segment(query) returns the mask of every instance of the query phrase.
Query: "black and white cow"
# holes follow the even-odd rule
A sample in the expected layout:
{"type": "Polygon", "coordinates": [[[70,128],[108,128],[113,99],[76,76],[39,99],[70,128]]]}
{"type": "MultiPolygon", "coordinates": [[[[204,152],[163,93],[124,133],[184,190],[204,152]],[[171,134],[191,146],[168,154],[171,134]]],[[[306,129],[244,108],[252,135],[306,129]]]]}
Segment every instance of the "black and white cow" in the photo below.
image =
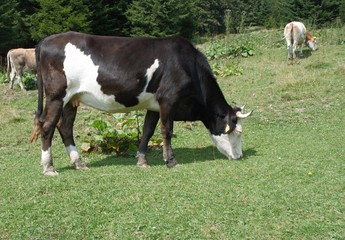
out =
{"type": "Polygon", "coordinates": [[[153,38],[140,37],[130,38],[88,35],[74,32],[68,32],[48,37],[41,41],[36,50],[38,70],[38,107],[31,141],[36,140],[41,133],[42,143],[42,156],[41,160],[44,175],[58,175],[53,166],[51,146],[54,131],[57,127],[72,163],[78,169],[86,168],[77,151],[73,137],[73,126],[78,106],[80,102],[97,109],[109,112],[126,112],[139,109],[148,109],[144,124],[143,135],[137,154],[138,161],[136,166],[143,167],[149,166],[145,156],[149,140],[153,134],[159,119],[161,123],[161,132],[163,139],[163,157],[168,167],[173,167],[178,164],[172,153],[171,140],[173,129],[173,121],[192,121],[201,120],[209,132],[218,149],[230,159],[238,159],[242,157],[242,145],[241,141],[242,125],[242,120],[252,113],[243,114],[241,108],[233,108],[228,105],[220,89],[205,57],[190,43],[181,37],[153,38]],[[43,91],[45,95],[45,106],[43,110],[43,91]]]}

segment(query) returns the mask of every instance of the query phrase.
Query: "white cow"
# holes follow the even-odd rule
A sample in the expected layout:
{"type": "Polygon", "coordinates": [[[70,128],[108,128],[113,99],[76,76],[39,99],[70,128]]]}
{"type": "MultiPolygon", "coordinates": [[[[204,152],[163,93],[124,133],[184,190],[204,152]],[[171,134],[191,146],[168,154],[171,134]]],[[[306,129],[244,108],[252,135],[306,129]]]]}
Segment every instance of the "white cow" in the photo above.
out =
{"type": "Polygon", "coordinates": [[[309,33],[307,32],[305,27],[303,23],[294,21],[289,23],[285,26],[284,33],[284,37],[287,43],[288,51],[288,60],[292,60],[296,58],[296,54],[295,52],[298,46],[300,47],[300,56],[303,56],[302,47],[303,49],[303,44],[306,44],[308,48],[314,51],[318,48],[316,41],[316,37],[314,37],[309,33]]]}
{"type": "Polygon", "coordinates": [[[22,90],[25,90],[24,86],[22,82],[22,76],[24,71],[30,71],[36,73],[36,69],[35,48],[23,49],[25,48],[20,48],[16,49],[11,49],[7,54],[7,77],[10,84],[10,89],[13,89],[14,79],[16,77],[22,90]]]}

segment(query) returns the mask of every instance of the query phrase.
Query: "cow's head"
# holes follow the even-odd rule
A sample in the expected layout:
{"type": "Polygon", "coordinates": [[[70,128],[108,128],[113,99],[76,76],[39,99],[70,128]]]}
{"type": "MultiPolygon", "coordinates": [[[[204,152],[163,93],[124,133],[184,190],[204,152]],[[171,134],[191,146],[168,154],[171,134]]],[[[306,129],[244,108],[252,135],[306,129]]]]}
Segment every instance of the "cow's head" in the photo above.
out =
{"type": "Polygon", "coordinates": [[[243,156],[242,151],[242,143],[241,138],[243,130],[242,121],[253,113],[251,112],[244,114],[243,112],[243,108],[236,108],[234,116],[230,112],[227,120],[225,126],[224,131],[221,135],[216,135],[210,134],[218,150],[225,155],[230,159],[239,159],[243,156]]]}
{"type": "Polygon", "coordinates": [[[308,48],[314,51],[318,49],[316,38],[317,37],[311,37],[310,39],[306,41],[306,44],[308,48]]]}

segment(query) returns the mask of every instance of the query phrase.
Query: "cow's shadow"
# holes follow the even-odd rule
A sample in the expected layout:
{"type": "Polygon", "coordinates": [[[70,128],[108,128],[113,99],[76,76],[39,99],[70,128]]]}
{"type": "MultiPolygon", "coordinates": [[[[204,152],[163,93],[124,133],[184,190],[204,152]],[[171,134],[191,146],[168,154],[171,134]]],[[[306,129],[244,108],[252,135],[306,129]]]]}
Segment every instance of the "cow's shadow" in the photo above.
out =
{"type": "Polygon", "coordinates": [[[312,51],[309,49],[303,49],[302,52],[302,57],[299,53],[301,52],[298,52],[299,55],[298,55],[300,59],[307,58],[308,58],[312,55],[312,51]]]}
{"type": "MultiPolygon", "coordinates": [[[[174,154],[178,162],[183,165],[197,162],[201,162],[212,161],[216,159],[222,158],[226,159],[225,156],[218,152],[215,146],[208,146],[210,147],[198,148],[178,148],[174,149],[174,154]]],[[[93,161],[86,164],[90,168],[99,168],[107,166],[111,166],[115,165],[120,166],[136,166],[136,159],[134,155],[127,157],[118,157],[114,155],[108,155],[102,159],[93,161]]],[[[162,158],[162,149],[148,151],[147,158],[149,162],[152,167],[157,166],[164,166],[165,164],[162,158]]],[[[244,160],[257,155],[257,150],[250,148],[243,151],[244,156],[244,160]]],[[[71,165],[57,170],[62,171],[70,170],[74,169],[71,165]]]]}

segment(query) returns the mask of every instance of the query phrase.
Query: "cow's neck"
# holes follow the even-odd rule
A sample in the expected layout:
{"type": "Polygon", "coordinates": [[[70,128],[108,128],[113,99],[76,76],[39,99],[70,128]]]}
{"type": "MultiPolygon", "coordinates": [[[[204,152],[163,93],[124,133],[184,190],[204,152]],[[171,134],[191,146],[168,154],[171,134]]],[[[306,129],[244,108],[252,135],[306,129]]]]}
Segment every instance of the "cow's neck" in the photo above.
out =
{"type": "Polygon", "coordinates": [[[209,130],[212,134],[221,134],[224,130],[224,123],[225,125],[224,118],[228,115],[231,108],[226,101],[224,96],[221,91],[216,81],[208,81],[207,87],[204,92],[205,100],[205,107],[206,105],[205,113],[203,121],[204,124],[209,130]]]}

